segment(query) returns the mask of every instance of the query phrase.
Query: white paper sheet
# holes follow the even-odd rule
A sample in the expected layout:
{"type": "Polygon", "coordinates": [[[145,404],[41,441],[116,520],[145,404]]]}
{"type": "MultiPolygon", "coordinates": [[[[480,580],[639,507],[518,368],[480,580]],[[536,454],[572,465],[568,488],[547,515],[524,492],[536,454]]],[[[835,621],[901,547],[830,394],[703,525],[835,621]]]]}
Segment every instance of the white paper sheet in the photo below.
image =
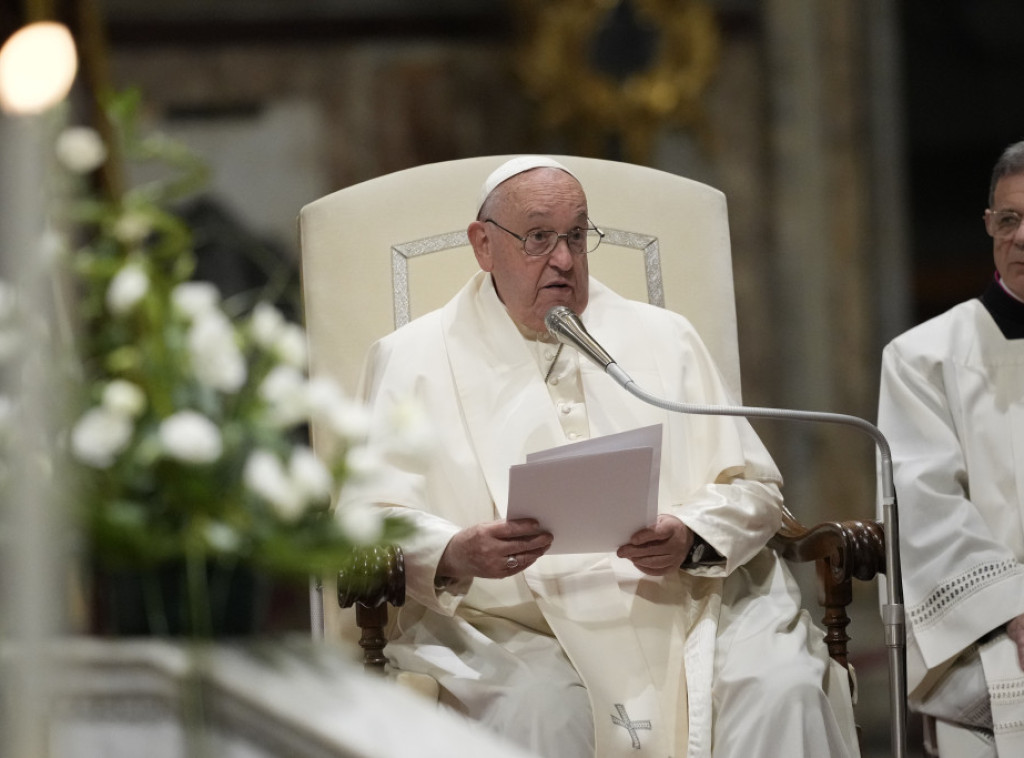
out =
{"type": "Polygon", "coordinates": [[[661,456],[662,428],[660,424],[536,452],[527,456],[527,462],[510,467],[508,519],[534,517],[555,536],[549,553],[610,552],[625,544],[636,531],[653,523],[657,515],[658,487],[661,456]]]}

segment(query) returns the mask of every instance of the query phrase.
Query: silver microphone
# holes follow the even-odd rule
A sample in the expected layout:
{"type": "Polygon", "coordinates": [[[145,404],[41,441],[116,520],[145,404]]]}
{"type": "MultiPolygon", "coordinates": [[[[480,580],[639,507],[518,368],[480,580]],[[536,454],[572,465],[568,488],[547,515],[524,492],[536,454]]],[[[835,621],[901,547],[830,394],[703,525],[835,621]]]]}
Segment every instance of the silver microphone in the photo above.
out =
{"type": "Polygon", "coordinates": [[[607,370],[608,365],[615,362],[611,357],[591,336],[583,325],[579,317],[568,306],[560,305],[551,308],[545,316],[545,324],[550,334],[559,342],[574,347],[593,361],[603,369],[607,370]]]}
{"type": "Polygon", "coordinates": [[[789,420],[834,423],[854,426],[872,437],[880,451],[882,461],[883,497],[892,494],[891,479],[891,454],[887,440],[876,426],[859,417],[845,414],[774,408],[679,403],[658,398],[639,387],[600,344],[590,335],[577,315],[566,306],[555,306],[548,311],[544,321],[550,333],[559,342],[573,346],[604,370],[629,392],[644,401],[666,410],[687,414],[719,415],[772,418],[789,420]]]}
{"type": "Polygon", "coordinates": [[[882,609],[890,667],[891,701],[896,712],[893,735],[894,751],[899,758],[906,755],[906,734],[905,627],[900,558],[898,546],[898,524],[896,495],[893,482],[891,451],[887,440],[876,426],[859,417],[845,414],[773,408],[678,403],[660,398],[640,388],[588,332],[577,315],[566,306],[555,306],[548,311],[544,320],[549,332],[559,342],[574,347],[598,365],[626,390],[644,402],[672,412],[688,414],[754,417],[796,421],[833,423],[856,427],[873,439],[879,452],[881,494],[886,533],[885,548],[887,603],[882,609]]]}

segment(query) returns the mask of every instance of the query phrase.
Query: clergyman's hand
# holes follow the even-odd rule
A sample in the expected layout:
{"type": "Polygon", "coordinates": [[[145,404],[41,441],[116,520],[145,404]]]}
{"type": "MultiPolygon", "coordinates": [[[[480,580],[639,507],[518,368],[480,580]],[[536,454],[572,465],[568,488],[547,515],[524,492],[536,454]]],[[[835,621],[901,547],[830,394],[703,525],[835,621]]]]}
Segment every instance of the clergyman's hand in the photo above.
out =
{"type": "Polygon", "coordinates": [[[1024,613],[1010,620],[1006,627],[1007,634],[1016,644],[1019,664],[1022,670],[1024,670],[1024,613]]]}
{"type": "Polygon", "coordinates": [[[449,542],[440,560],[437,571],[438,577],[458,579],[475,577],[488,578],[501,578],[519,573],[533,563],[549,549],[553,538],[551,534],[541,530],[538,522],[534,519],[513,519],[479,524],[465,529],[455,534],[449,542]]]}
{"type": "Polygon", "coordinates": [[[630,560],[642,572],[651,576],[664,576],[679,568],[685,559],[694,541],[694,534],[685,524],[676,517],[666,514],[660,514],[654,525],[640,530],[632,536],[629,543],[620,547],[617,552],[618,557],[630,560]]]}

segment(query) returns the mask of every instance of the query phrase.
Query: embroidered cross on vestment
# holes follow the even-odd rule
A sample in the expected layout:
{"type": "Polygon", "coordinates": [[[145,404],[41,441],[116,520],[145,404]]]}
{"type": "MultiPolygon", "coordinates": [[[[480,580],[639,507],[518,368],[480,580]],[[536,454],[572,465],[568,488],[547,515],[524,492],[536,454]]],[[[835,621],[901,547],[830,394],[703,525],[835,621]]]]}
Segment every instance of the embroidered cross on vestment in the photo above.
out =
{"type": "Polygon", "coordinates": [[[633,748],[639,750],[641,746],[637,730],[641,729],[652,730],[651,720],[646,720],[632,721],[628,716],[624,705],[620,704],[615,704],[615,708],[619,715],[611,717],[614,725],[624,727],[629,733],[633,748]]]}

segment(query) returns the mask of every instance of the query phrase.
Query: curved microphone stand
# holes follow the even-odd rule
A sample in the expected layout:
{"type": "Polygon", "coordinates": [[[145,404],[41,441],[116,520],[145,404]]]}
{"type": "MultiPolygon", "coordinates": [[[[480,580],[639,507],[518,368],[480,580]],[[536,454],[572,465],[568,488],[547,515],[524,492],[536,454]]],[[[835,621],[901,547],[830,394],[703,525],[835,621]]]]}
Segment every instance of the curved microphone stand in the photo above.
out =
{"type": "Polygon", "coordinates": [[[546,314],[545,323],[552,336],[561,343],[574,347],[599,366],[621,386],[640,400],[668,411],[686,414],[752,417],[794,421],[831,423],[855,427],[872,438],[879,452],[880,464],[880,484],[886,536],[885,549],[887,603],[881,608],[889,664],[892,723],[892,750],[895,758],[907,758],[906,716],[905,621],[898,540],[897,502],[893,482],[891,451],[887,440],[876,426],[859,417],[843,414],[772,408],[679,403],[659,398],[642,389],[632,379],[589,334],[576,314],[564,306],[556,306],[546,314]]]}

